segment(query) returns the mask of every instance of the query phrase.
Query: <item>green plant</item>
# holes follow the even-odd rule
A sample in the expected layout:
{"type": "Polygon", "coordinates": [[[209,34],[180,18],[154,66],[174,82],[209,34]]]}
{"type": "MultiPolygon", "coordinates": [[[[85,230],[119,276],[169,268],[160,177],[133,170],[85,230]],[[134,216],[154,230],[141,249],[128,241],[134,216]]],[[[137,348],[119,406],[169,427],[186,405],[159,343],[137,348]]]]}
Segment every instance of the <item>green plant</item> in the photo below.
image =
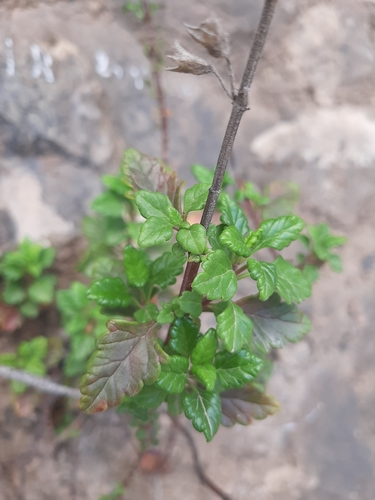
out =
{"type": "Polygon", "coordinates": [[[45,305],[51,304],[54,298],[54,291],[56,283],[56,277],[52,274],[46,274],[45,270],[53,264],[55,257],[55,250],[51,247],[45,248],[27,239],[25,239],[16,250],[4,254],[0,263],[1,295],[2,300],[7,304],[15,306],[24,317],[29,317],[33,318],[37,316],[41,307],[45,305]]]}

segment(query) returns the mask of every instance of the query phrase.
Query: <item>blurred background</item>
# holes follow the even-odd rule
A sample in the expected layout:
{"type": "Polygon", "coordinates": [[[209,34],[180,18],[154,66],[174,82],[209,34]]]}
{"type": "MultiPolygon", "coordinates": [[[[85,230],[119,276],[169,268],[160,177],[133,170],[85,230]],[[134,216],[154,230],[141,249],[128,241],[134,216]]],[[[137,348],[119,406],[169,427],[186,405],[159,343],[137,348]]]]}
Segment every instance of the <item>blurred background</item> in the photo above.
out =
{"type": "MultiPolygon", "coordinates": [[[[314,324],[311,333],[300,342],[279,351],[268,390],[282,405],[278,414],[248,427],[223,428],[209,445],[201,435],[195,437],[206,472],[237,500],[375,500],[375,487],[375,91],[375,0],[279,0],[268,40],[250,94],[250,111],[245,115],[236,140],[231,167],[237,175],[262,187],[276,180],[292,181],[300,185],[299,215],[309,223],[329,222],[333,232],[349,237],[341,252],[345,272],[336,275],[326,267],[304,308],[314,324]]],[[[101,192],[100,176],[118,171],[124,148],[133,147],[153,156],[163,156],[191,186],[190,166],[195,163],[214,166],[232,106],[213,77],[161,72],[158,77],[163,93],[167,140],[160,122],[160,97],[145,46],[156,41],[159,55],[171,54],[175,38],[187,49],[203,55],[184,30],[183,23],[198,25],[211,14],[217,14],[230,37],[235,74],[238,83],[262,6],[262,0],[161,1],[152,16],[152,25],[137,17],[136,2],[124,9],[125,0],[0,0],[0,252],[8,250],[26,237],[39,242],[51,242],[58,247],[57,268],[60,286],[69,286],[84,245],[80,236],[82,217],[90,212],[90,201],[101,192]]],[[[108,493],[131,472],[136,455],[128,426],[114,410],[82,420],[78,436],[56,437],[50,420],[48,395],[36,402],[30,397],[16,404],[6,381],[0,381],[0,500],[82,499],[95,500],[108,493]]],[[[182,434],[170,443],[170,459],[163,472],[146,475],[138,470],[133,476],[124,499],[215,499],[215,495],[200,484],[182,434]]],[[[47,334],[56,322],[48,314],[28,325],[39,335],[47,334]]],[[[19,341],[20,336],[0,333],[0,353],[19,341]]],[[[164,442],[168,446],[168,429],[165,421],[164,442]]],[[[160,67],[170,65],[165,58],[160,67]]]]}

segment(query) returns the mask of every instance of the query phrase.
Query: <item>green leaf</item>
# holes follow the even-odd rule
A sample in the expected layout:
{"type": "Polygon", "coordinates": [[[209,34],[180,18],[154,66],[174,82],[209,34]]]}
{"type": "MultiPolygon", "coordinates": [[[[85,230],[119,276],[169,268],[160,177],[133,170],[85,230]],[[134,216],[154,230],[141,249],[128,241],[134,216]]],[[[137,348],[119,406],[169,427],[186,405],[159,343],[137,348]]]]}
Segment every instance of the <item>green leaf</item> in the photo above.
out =
{"type": "Polygon", "coordinates": [[[156,383],[157,386],[162,389],[169,393],[180,393],[184,390],[186,383],[187,378],[187,374],[189,363],[187,358],[182,356],[172,355],[170,357],[170,361],[168,365],[163,365],[161,371],[160,375],[156,383]]]}
{"type": "Polygon", "coordinates": [[[38,278],[29,286],[28,291],[28,295],[31,301],[42,304],[49,304],[53,301],[54,295],[54,291],[57,279],[57,277],[52,275],[43,275],[38,278]]]}
{"type": "Polygon", "coordinates": [[[189,229],[181,229],[177,232],[176,239],[185,250],[191,253],[200,255],[205,252],[206,246],[206,230],[201,224],[197,223],[192,225],[189,229]]]}
{"type": "Polygon", "coordinates": [[[3,353],[5,354],[0,354],[0,365],[12,367],[16,368],[17,366],[17,357],[16,353],[3,353]]]}
{"type": "Polygon", "coordinates": [[[300,303],[311,295],[311,284],[305,277],[302,272],[280,256],[274,261],[277,278],[276,281],[276,290],[288,305],[294,302],[300,303]]]}
{"type": "Polygon", "coordinates": [[[200,338],[193,349],[191,355],[191,360],[193,364],[200,365],[204,365],[212,362],[218,347],[218,342],[215,329],[210,328],[205,335],[200,338]]]}
{"type": "Polygon", "coordinates": [[[251,254],[249,248],[244,244],[242,236],[238,229],[234,226],[227,226],[222,232],[219,237],[219,242],[233,252],[240,256],[247,257],[251,254]]]}
{"type": "Polygon", "coordinates": [[[334,272],[342,272],[342,264],[339,256],[330,252],[330,249],[335,247],[342,246],[347,241],[347,237],[338,237],[330,234],[330,230],[327,224],[320,224],[315,226],[309,225],[308,227],[308,231],[311,237],[314,252],[319,259],[323,261],[327,261],[334,272]]]}
{"type": "Polygon", "coordinates": [[[210,364],[204,365],[193,365],[191,369],[191,373],[195,375],[198,379],[200,381],[206,386],[206,391],[212,392],[214,389],[217,377],[216,370],[214,366],[210,364]]]}
{"type": "Polygon", "coordinates": [[[160,362],[167,363],[169,358],[158,344],[157,333],[159,326],[154,322],[141,324],[112,320],[108,322],[109,333],[99,339],[96,351],[90,359],[88,365],[88,373],[82,378],[80,388],[82,394],[80,408],[87,413],[96,413],[118,405],[121,401],[124,395],[132,396],[140,392],[144,384],[152,384],[158,378],[161,369],[160,362]]]}
{"type": "Polygon", "coordinates": [[[277,278],[276,269],[273,263],[269,263],[252,259],[248,259],[248,269],[251,277],[257,282],[257,286],[260,293],[259,298],[264,301],[268,299],[275,291],[277,278]]]}
{"type": "Polygon", "coordinates": [[[175,304],[171,302],[167,303],[161,302],[160,307],[161,305],[161,309],[158,313],[156,320],[159,324],[165,324],[172,323],[175,318],[175,313],[174,315],[175,308],[175,304]]]}
{"type": "Polygon", "coordinates": [[[130,245],[127,245],[124,250],[123,255],[123,259],[126,276],[129,284],[139,288],[142,288],[148,280],[150,272],[149,269],[150,265],[150,261],[146,253],[142,249],[137,249],[130,245]]]}
{"type": "Polygon", "coordinates": [[[299,191],[299,187],[296,183],[281,181],[275,181],[266,187],[265,193],[270,200],[268,204],[262,209],[262,220],[273,218],[276,218],[283,215],[293,215],[295,206],[299,199],[300,195],[299,191]]]}
{"type": "Polygon", "coordinates": [[[113,191],[122,196],[126,196],[125,195],[130,189],[128,185],[124,182],[125,179],[120,176],[104,175],[101,179],[102,183],[109,189],[113,191]]]}
{"type": "Polygon", "coordinates": [[[175,352],[187,358],[189,357],[199,337],[199,326],[190,318],[186,316],[181,317],[183,318],[177,318],[174,322],[171,329],[171,336],[170,345],[175,352]]]}
{"type": "Polygon", "coordinates": [[[203,209],[205,205],[208,195],[208,191],[210,187],[210,183],[204,183],[202,184],[197,184],[190,188],[185,192],[184,199],[184,213],[187,214],[192,211],[197,211],[203,209]]]}
{"type": "Polygon", "coordinates": [[[241,190],[237,191],[236,196],[236,200],[241,203],[245,198],[251,201],[257,206],[265,205],[269,203],[269,198],[265,196],[262,196],[253,183],[245,182],[241,190]]]}
{"type": "Polygon", "coordinates": [[[224,250],[227,255],[229,255],[228,249],[224,246],[221,244],[219,239],[221,234],[226,227],[223,223],[217,226],[214,224],[210,224],[209,229],[207,234],[209,242],[213,250],[224,250]]]}
{"type": "Polygon", "coordinates": [[[217,315],[217,336],[222,339],[225,347],[228,351],[233,352],[239,351],[244,345],[248,345],[250,341],[253,327],[252,323],[239,306],[230,301],[227,305],[223,312],[217,315]]]}
{"type": "Polygon", "coordinates": [[[235,201],[231,199],[229,195],[225,193],[221,193],[219,200],[219,208],[222,215],[220,219],[222,223],[228,226],[234,226],[238,229],[239,233],[243,236],[249,232],[249,228],[247,219],[243,211],[239,205],[235,201]]]}
{"type": "Polygon", "coordinates": [[[74,314],[79,311],[86,306],[89,302],[87,295],[87,287],[79,282],[73,282],[69,289],[65,290],[60,290],[56,293],[56,297],[57,303],[58,308],[63,314],[70,315],[74,314]]]}
{"type": "Polygon", "coordinates": [[[180,192],[183,182],[177,181],[177,174],[169,169],[158,159],[151,158],[138,152],[134,149],[128,149],[124,154],[122,167],[123,171],[134,190],[143,190],[151,192],[156,192],[167,195],[174,207],[179,211],[180,199],[180,192]]]}
{"type": "MultiPolygon", "coordinates": [[[[162,389],[153,384],[144,386],[140,392],[134,396],[125,396],[124,401],[128,400],[132,400],[138,405],[144,408],[149,409],[154,409],[159,407],[164,401],[167,395],[167,393],[162,389]]],[[[162,365],[162,368],[169,365],[162,365]]]]}
{"type": "Polygon", "coordinates": [[[32,359],[36,359],[41,360],[45,358],[47,354],[48,350],[48,340],[46,337],[38,336],[31,340],[27,341],[21,342],[17,350],[18,355],[20,360],[25,364],[32,359]]]}
{"type": "MultiPolygon", "coordinates": [[[[211,185],[213,180],[214,174],[214,169],[208,169],[208,168],[198,164],[192,166],[192,172],[197,181],[201,183],[207,183],[211,185]]],[[[222,186],[223,189],[229,185],[233,185],[234,181],[227,172],[225,172],[223,181],[222,186]]]]}
{"type": "Polygon", "coordinates": [[[335,272],[342,272],[343,268],[342,262],[340,256],[336,254],[332,254],[332,253],[328,256],[327,261],[331,269],[335,272]]]}
{"type": "Polygon", "coordinates": [[[159,310],[157,306],[153,303],[148,303],[144,308],[140,309],[134,313],[134,317],[138,323],[145,323],[156,319],[159,313],[159,310]]]}
{"type": "Polygon", "coordinates": [[[187,314],[190,314],[193,318],[197,318],[201,315],[202,311],[202,296],[194,291],[186,291],[179,297],[178,301],[181,311],[187,314]]]}
{"type": "Polygon", "coordinates": [[[117,194],[111,191],[106,191],[94,199],[91,205],[92,210],[100,214],[105,216],[116,217],[122,217],[125,210],[125,201],[124,197],[117,194]]]}
{"type": "Polygon", "coordinates": [[[176,209],[171,206],[167,208],[167,210],[168,218],[171,224],[174,226],[180,227],[181,225],[185,225],[189,226],[189,223],[183,221],[182,215],[176,209]]]}
{"type": "Polygon", "coordinates": [[[6,281],[3,293],[3,300],[8,304],[12,305],[16,305],[21,303],[25,300],[26,296],[26,292],[22,282],[16,281],[6,281]]]}
{"type": "Polygon", "coordinates": [[[166,399],[167,403],[167,405],[168,413],[173,416],[179,416],[183,411],[183,399],[185,394],[183,393],[179,393],[181,394],[168,394],[166,399]]]}
{"type": "Polygon", "coordinates": [[[307,264],[308,265],[305,265],[302,271],[302,272],[304,276],[311,285],[316,281],[318,280],[319,276],[319,271],[317,267],[316,266],[307,264]]]}
{"type": "Polygon", "coordinates": [[[140,232],[138,238],[138,242],[139,246],[144,247],[148,247],[158,245],[167,241],[172,237],[173,233],[173,229],[171,223],[167,220],[155,217],[151,217],[145,221],[141,227],[140,232]]]}
{"type": "Polygon", "coordinates": [[[27,301],[23,303],[22,303],[20,307],[20,311],[23,316],[25,317],[34,318],[38,316],[39,312],[39,310],[38,305],[31,301],[27,301]]]}
{"type": "Polygon", "coordinates": [[[293,241],[297,239],[304,226],[304,222],[298,217],[293,215],[291,216],[282,216],[275,219],[269,219],[261,223],[257,232],[261,234],[257,244],[250,250],[254,253],[263,248],[273,248],[277,250],[281,250],[289,245],[293,241]]]}
{"type": "Polygon", "coordinates": [[[193,392],[186,394],[183,400],[183,404],[186,417],[191,420],[195,429],[200,432],[203,432],[207,441],[211,441],[218,430],[221,419],[221,403],[219,395],[217,393],[194,389],[193,392]]]}
{"type": "Polygon", "coordinates": [[[253,329],[252,343],[254,347],[262,352],[267,352],[272,348],[278,349],[284,347],[287,341],[292,342],[297,342],[306,334],[310,331],[311,323],[307,317],[299,310],[295,304],[289,305],[281,302],[280,297],[275,293],[266,301],[261,301],[256,297],[246,297],[236,302],[251,320],[254,326],[253,329]]]}
{"type": "Polygon", "coordinates": [[[247,425],[251,424],[253,419],[260,420],[274,414],[279,410],[279,406],[277,402],[272,396],[265,394],[255,385],[252,385],[238,389],[232,389],[224,391],[220,393],[222,414],[222,426],[231,427],[237,423],[243,425],[247,425]]]}
{"type": "Polygon", "coordinates": [[[162,219],[169,220],[168,211],[168,207],[173,208],[169,199],[166,195],[155,192],[141,191],[135,193],[134,200],[142,216],[146,219],[152,217],[156,217],[162,219]]]}
{"type": "Polygon", "coordinates": [[[237,290],[237,280],[230,261],[228,257],[223,250],[216,250],[209,254],[202,264],[203,272],[199,273],[194,280],[192,286],[193,290],[202,295],[206,295],[209,300],[220,300],[218,299],[228,300],[232,298],[237,290]]]}
{"type": "Polygon", "coordinates": [[[120,278],[104,278],[99,280],[95,280],[91,285],[87,292],[87,297],[91,300],[97,301],[100,305],[112,307],[112,308],[119,307],[125,307],[131,303],[131,296],[122,279],[120,278]]]}
{"type": "Polygon", "coordinates": [[[246,383],[252,381],[259,373],[263,365],[262,360],[248,351],[246,350],[241,350],[235,353],[229,353],[225,351],[222,351],[216,354],[214,365],[217,371],[217,376],[221,384],[224,389],[237,388],[241,387],[246,383]]]}
{"type": "Polygon", "coordinates": [[[127,413],[133,416],[138,421],[145,423],[149,421],[149,413],[148,409],[142,407],[135,402],[134,397],[125,397],[122,401],[117,408],[117,412],[122,413],[127,413]]]}
{"type": "Polygon", "coordinates": [[[186,261],[186,257],[185,254],[177,254],[173,252],[165,252],[151,264],[150,283],[158,285],[162,289],[166,288],[167,286],[172,285],[176,282],[176,277],[182,274],[183,270],[183,266],[186,261]]]}
{"type": "Polygon", "coordinates": [[[42,268],[43,269],[45,269],[51,267],[55,259],[56,255],[56,250],[52,247],[49,247],[45,248],[41,248],[39,257],[39,261],[42,268]]]}

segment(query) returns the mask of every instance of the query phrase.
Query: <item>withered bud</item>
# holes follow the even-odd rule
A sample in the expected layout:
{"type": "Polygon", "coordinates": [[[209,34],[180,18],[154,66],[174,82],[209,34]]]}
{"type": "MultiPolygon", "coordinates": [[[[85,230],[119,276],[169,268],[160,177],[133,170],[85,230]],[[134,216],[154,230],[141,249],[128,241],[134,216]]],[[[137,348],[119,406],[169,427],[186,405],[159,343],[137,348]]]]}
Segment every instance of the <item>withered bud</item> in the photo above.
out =
{"type": "Polygon", "coordinates": [[[212,66],[204,60],[192,54],[186,50],[176,41],[175,44],[175,55],[166,56],[170,59],[176,62],[177,66],[176,67],[166,68],[166,70],[184,73],[188,73],[196,75],[201,75],[213,72],[212,66]]]}
{"type": "Polygon", "coordinates": [[[229,47],[226,34],[223,30],[217,18],[211,17],[202,23],[197,27],[192,26],[185,24],[188,33],[194,40],[204,46],[211,56],[217,58],[229,58],[229,47]]]}

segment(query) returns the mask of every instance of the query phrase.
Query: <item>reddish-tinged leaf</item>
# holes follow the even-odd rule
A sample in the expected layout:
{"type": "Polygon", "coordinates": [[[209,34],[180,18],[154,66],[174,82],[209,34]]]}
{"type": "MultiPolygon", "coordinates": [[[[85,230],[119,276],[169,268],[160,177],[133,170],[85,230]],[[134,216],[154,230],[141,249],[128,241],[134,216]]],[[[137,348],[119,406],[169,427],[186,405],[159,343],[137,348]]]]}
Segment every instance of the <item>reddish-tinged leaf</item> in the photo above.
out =
{"type": "Polygon", "coordinates": [[[144,383],[151,384],[157,379],[160,373],[160,363],[168,363],[169,357],[159,346],[157,338],[157,332],[160,326],[153,321],[146,323],[140,324],[118,320],[112,320],[107,323],[110,332],[99,339],[96,351],[88,362],[88,373],[82,378],[80,388],[82,394],[80,408],[89,414],[103,411],[110,407],[117,406],[122,400],[124,395],[132,396],[138,393],[143,387],[144,383]]]}
{"type": "Polygon", "coordinates": [[[161,160],[152,158],[146,155],[140,153],[134,149],[129,149],[125,151],[122,168],[127,178],[134,191],[143,190],[151,192],[156,192],[167,195],[175,208],[180,211],[180,192],[183,182],[177,181],[177,174],[166,167],[161,160]]]}
{"type": "Polygon", "coordinates": [[[244,425],[250,425],[253,419],[261,420],[277,412],[279,408],[277,401],[271,396],[264,393],[254,385],[250,385],[239,389],[231,389],[220,393],[222,414],[222,426],[230,427],[237,423],[244,425]]]}
{"type": "Polygon", "coordinates": [[[21,326],[22,322],[22,317],[19,312],[17,308],[4,303],[0,301],[0,331],[10,332],[11,333],[21,326]]]}

